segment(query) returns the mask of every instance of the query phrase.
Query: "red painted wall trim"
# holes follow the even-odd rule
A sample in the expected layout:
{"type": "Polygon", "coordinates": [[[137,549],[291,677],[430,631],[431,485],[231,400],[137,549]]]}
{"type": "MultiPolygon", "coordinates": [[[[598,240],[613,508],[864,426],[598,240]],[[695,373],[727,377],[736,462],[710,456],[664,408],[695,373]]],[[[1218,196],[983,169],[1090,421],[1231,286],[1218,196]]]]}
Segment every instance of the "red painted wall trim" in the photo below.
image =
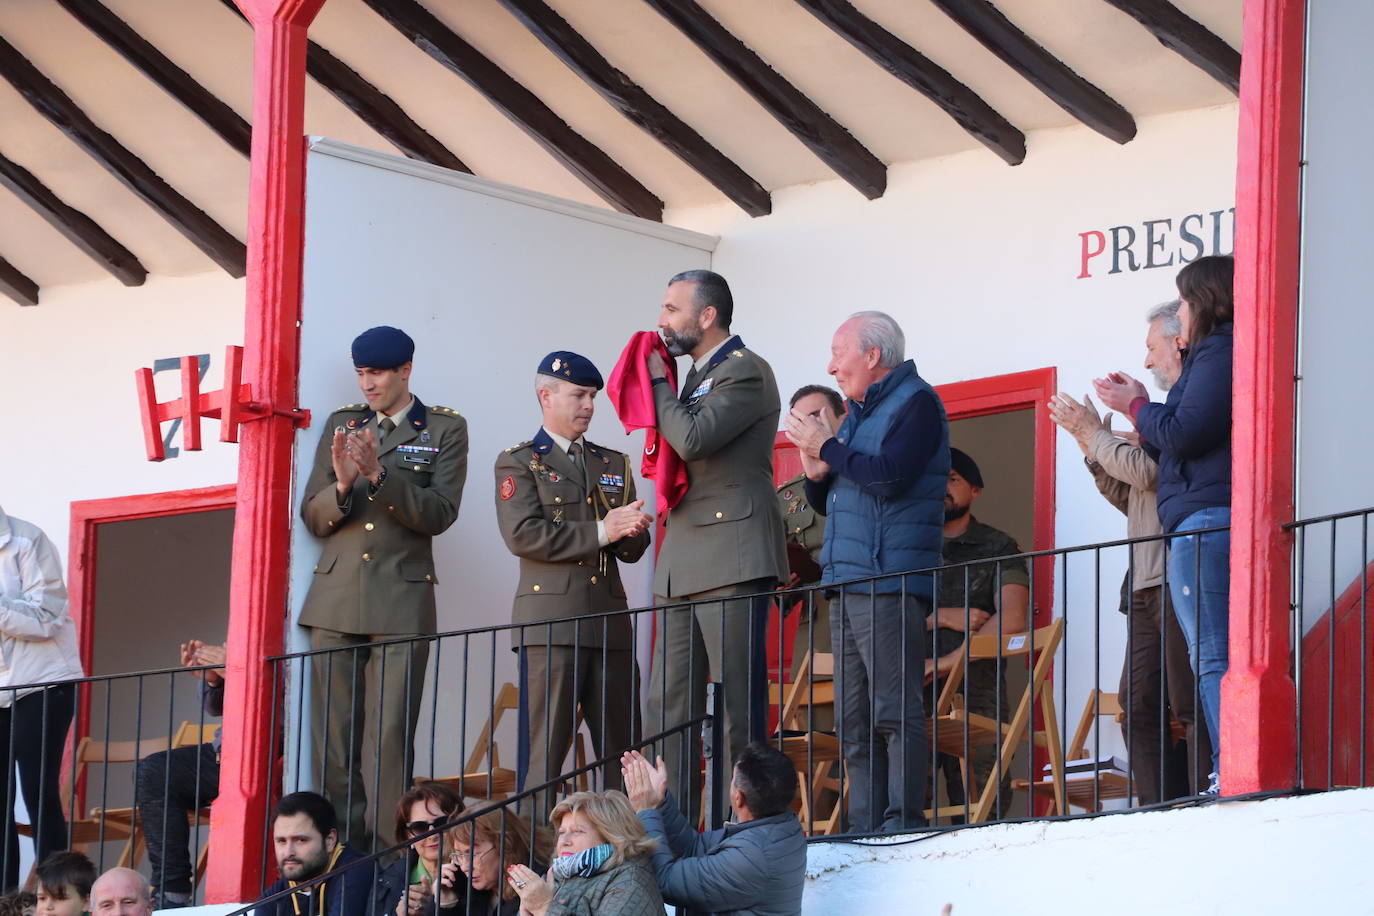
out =
{"type": "Polygon", "coordinates": [[[267,415],[244,422],[241,432],[236,522],[234,532],[220,795],[212,808],[211,839],[213,844],[206,887],[207,903],[256,900],[263,886],[264,840],[276,751],[271,734],[273,683],[265,658],[281,651],[284,639],[290,540],[292,457],[295,426],[290,413],[298,405],[305,150],[303,115],[307,28],[325,0],[234,0],[254,26],[254,101],[247,244],[247,287],[243,379],[250,385],[254,400],[265,405],[267,415]]]}
{"type": "Polygon", "coordinates": [[[1296,775],[1295,690],[1290,674],[1289,571],[1292,537],[1281,528],[1294,514],[1294,386],[1299,268],[1300,181],[1305,3],[1301,0],[1245,0],[1237,166],[1232,537],[1230,635],[1230,668],[1222,683],[1221,787],[1224,794],[1293,788],[1296,775]]]}

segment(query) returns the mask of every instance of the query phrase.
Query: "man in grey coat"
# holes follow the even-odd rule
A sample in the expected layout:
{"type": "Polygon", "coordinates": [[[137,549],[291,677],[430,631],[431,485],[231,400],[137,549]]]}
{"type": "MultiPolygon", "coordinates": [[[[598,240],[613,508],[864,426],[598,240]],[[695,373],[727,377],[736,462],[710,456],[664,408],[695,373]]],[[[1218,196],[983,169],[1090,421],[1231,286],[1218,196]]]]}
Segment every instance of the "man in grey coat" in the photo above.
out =
{"type": "MultiPolygon", "coordinates": [[[[724,752],[728,760],[766,729],[765,601],[744,597],[768,592],[788,576],[783,524],[774,489],[772,458],[781,402],[771,366],[730,332],[734,304],[726,279],[709,271],[694,269],[671,278],[658,322],[671,355],[688,355],[693,362],[679,396],[666,382],[666,363],[655,353],[648,358],[659,433],[685,462],[689,481],[687,492],[669,514],[655,572],[656,604],[677,604],[659,615],[645,729],[652,733],[670,729],[704,713],[707,676],[722,683],[727,734],[724,752]]],[[[664,748],[674,787],[687,802],[685,810],[695,823],[700,794],[695,748],[676,735],[664,748]]]]}
{"type": "Polygon", "coordinates": [[[795,916],[800,913],[807,854],[805,834],[791,808],[798,786],[795,766],[782,752],[760,741],[746,746],[736,759],[729,794],[735,820],[722,829],[699,834],[685,819],[667,791],[668,773],[661,757],[656,768],[635,750],[622,756],[622,769],[626,791],[649,835],[660,842],[652,856],[652,865],[665,902],[693,913],[795,916]]]}

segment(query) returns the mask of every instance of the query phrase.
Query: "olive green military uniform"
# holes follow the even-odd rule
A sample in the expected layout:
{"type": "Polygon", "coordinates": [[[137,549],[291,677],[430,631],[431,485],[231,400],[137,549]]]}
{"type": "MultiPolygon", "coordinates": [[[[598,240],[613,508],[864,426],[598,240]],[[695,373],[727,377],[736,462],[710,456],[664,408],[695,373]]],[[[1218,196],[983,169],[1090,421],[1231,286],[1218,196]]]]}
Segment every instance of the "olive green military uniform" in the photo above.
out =
{"type": "MultiPolygon", "coordinates": [[[[948,607],[980,609],[995,617],[998,609],[1000,589],[1008,585],[1030,586],[1026,559],[958,566],[937,574],[938,607],[948,607]]],[[[996,719],[1000,711],[1001,721],[1009,722],[1014,712],[1010,705],[1005,662],[987,661],[969,663],[961,690],[966,707],[970,712],[996,719]]],[[[1017,554],[1022,550],[1011,536],[972,517],[964,534],[944,540],[943,563],[949,565],[1017,554]]],[[[944,772],[949,805],[963,804],[963,776],[958,758],[940,753],[937,760],[937,772],[944,772]]],[[[969,775],[976,794],[993,774],[998,749],[990,745],[974,749],[969,775]]],[[[937,659],[961,647],[965,641],[965,632],[946,628],[936,628],[933,658],[937,659]]],[[[999,792],[1003,815],[1007,812],[1013,799],[1010,783],[1013,773],[1004,772],[999,792]]],[[[936,697],[943,684],[942,679],[934,687],[936,697]]]]}
{"type": "MultiPolygon", "coordinates": [[[[806,499],[804,474],[798,474],[777,488],[778,501],[784,524],[788,546],[795,544],[803,548],[819,566],[819,558],[824,536],[826,517],[816,512],[806,499]]],[[[801,614],[792,650],[792,671],[794,676],[806,652],[831,653],[831,641],[827,600],[820,589],[798,594],[794,606],[801,614]]],[[[812,585],[820,580],[813,577],[796,582],[798,586],[812,585]]]]}
{"type": "Polygon", "coordinates": [[[355,651],[312,656],[314,742],[324,764],[323,789],[339,813],[344,840],[367,852],[377,825],[386,825],[411,778],[413,736],[422,694],[428,655],[427,642],[404,643],[375,652],[366,646],[374,641],[435,633],[436,617],[434,589],[437,581],[431,539],[451,527],[458,514],[467,465],[468,436],[466,420],[447,407],[426,407],[416,398],[401,424],[381,439],[377,455],[386,475],[377,487],[360,476],[347,499],[338,499],[330,446],[336,429],[379,431],[380,418],[365,405],[348,405],[332,413],[324,425],[310,478],[305,486],[301,514],[311,533],[323,539],[322,552],[298,622],[310,630],[313,649],[361,646],[355,651]],[[363,785],[361,766],[366,711],[380,706],[378,743],[388,751],[380,755],[377,798],[369,799],[371,784],[363,785]]]}
{"type": "MultiPolygon", "coordinates": [[[[570,745],[579,708],[588,725],[597,757],[626,749],[640,730],[633,628],[629,616],[593,616],[578,622],[543,622],[627,608],[627,600],[617,563],[638,561],[651,542],[648,530],[600,547],[597,522],[611,510],[636,500],[633,475],[627,455],[581,440],[582,468],[542,428],[534,439],[500,453],[495,464],[496,510],[500,531],[510,551],[519,558],[520,575],[513,608],[513,623],[528,625],[512,633],[513,648],[521,651],[521,770],[524,786],[536,786],[557,776],[570,745]]],[[[606,767],[606,787],[620,786],[619,763],[606,767]]],[[[538,802],[545,814],[553,805],[552,791],[538,802]]]]}
{"type": "MultiPolygon", "coordinates": [[[[704,713],[707,676],[722,682],[728,742],[720,750],[728,761],[752,739],[766,732],[766,665],[763,651],[766,604],[732,597],[767,591],[788,577],[782,522],[772,477],[772,456],[781,403],[771,366],[733,336],[716,351],[701,371],[689,371],[680,395],[661,382],[654,385],[658,431],[684,461],[688,475],[688,490],[669,514],[653,580],[657,604],[680,601],[684,604],[659,615],[649,699],[649,730],[658,733],[704,713]]],[[[684,759],[696,759],[679,738],[664,742],[671,787],[693,818],[698,810],[699,790],[694,767],[683,768],[684,759]]]]}

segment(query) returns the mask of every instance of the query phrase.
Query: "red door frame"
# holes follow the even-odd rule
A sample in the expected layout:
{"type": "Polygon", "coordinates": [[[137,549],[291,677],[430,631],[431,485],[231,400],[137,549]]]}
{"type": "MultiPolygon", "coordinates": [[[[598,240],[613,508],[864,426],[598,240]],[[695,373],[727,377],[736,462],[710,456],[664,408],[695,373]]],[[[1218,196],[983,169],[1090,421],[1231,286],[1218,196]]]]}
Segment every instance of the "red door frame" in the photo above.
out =
{"type": "MultiPolygon", "coordinates": [[[[219,486],[71,502],[68,563],[69,611],[76,628],[79,652],[83,670],[92,671],[95,622],[95,603],[99,526],[110,523],[235,508],[236,502],[236,484],[224,484],[219,486]]],[[[89,725],[89,690],[81,692],[76,724],[76,735],[85,735],[89,725]]],[[[169,659],[168,666],[176,663],[169,659]]]]}

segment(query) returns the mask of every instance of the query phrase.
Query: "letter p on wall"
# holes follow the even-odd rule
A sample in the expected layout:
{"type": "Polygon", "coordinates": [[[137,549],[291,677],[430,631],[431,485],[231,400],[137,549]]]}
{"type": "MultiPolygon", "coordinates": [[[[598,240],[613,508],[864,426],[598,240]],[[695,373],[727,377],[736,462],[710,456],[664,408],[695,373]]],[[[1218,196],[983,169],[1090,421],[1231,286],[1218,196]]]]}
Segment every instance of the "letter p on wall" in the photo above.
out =
{"type": "Polygon", "coordinates": [[[1090,278],[1089,265],[1090,259],[1100,255],[1105,251],[1106,241],[1104,233],[1095,230],[1079,233],[1081,244],[1081,269],[1076,279],[1090,278]],[[1091,244],[1090,239],[1094,241],[1096,245],[1091,244]]]}

